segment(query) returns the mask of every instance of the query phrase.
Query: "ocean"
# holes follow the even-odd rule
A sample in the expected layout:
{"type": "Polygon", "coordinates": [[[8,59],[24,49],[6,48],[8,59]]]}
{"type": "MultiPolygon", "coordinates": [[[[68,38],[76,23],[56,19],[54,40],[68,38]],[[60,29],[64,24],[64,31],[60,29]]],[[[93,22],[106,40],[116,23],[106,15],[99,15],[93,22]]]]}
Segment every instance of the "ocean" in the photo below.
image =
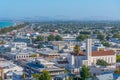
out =
{"type": "Polygon", "coordinates": [[[12,22],[4,21],[0,21],[0,28],[3,28],[13,26],[15,24],[12,22]]]}

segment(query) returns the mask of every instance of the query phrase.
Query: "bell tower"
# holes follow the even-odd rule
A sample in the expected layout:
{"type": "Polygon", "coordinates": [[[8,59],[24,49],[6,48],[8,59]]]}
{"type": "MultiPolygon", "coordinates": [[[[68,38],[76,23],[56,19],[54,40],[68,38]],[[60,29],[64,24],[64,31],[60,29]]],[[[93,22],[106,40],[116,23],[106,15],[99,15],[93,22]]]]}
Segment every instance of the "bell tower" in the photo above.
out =
{"type": "Polygon", "coordinates": [[[92,51],[92,39],[87,39],[86,46],[86,58],[88,61],[88,65],[91,65],[91,61],[92,51]]]}

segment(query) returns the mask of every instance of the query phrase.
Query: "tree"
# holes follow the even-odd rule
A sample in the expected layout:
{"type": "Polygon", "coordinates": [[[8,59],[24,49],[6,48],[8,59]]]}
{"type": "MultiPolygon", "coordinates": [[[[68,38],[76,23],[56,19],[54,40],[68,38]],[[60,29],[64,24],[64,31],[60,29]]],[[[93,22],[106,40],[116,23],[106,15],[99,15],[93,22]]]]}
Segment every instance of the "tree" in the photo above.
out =
{"type": "Polygon", "coordinates": [[[48,41],[54,41],[55,39],[54,34],[53,36],[52,34],[48,36],[48,41]]]}
{"type": "Polygon", "coordinates": [[[106,40],[109,40],[111,38],[108,34],[108,36],[106,36],[106,40]]]}
{"type": "Polygon", "coordinates": [[[44,40],[42,36],[37,36],[37,40],[39,41],[43,41],[44,40]]]}
{"type": "Polygon", "coordinates": [[[44,70],[40,76],[39,80],[51,80],[51,76],[49,75],[50,73],[48,71],[44,70]]]}
{"type": "Polygon", "coordinates": [[[39,74],[33,74],[32,76],[37,80],[39,80],[40,76],[39,74]]]}
{"type": "Polygon", "coordinates": [[[6,44],[6,43],[3,39],[0,43],[1,44],[6,44]]]}
{"type": "Polygon", "coordinates": [[[105,35],[101,34],[99,34],[98,36],[97,34],[97,39],[104,40],[105,39],[105,35]]]}
{"type": "Polygon", "coordinates": [[[63,39],[60,35],[56,35],[58,36],[55,36],[55,40],[58,41],[62,41],[63,39]]]}
{"type": "Polygon", "coordinates": [[[96,64],[102,66],[107,66],[109,64],[107,62],[102,59],[98,59],[96,64]]]}
{"type": "Polygon", "coordinates": [[[114,33],[113,38],[120,38],[120,34],[115,34],[114,33]]]}
{"type": "Polygon", "coordinates": [[[71,78],[70,76],[68,80],[73,80],[72,76],[71,78]]]}
{"type": "Polygon", "coordinates": [[[98,30],[96,30],[92,32],[94,33],[92,34],[100,34],[102,33],[98,30]]]}
{"type": "Polygon", "coordinates": [[[23,80],[24,79],[26,78],[26,74],[24,73],[22,76],[23,80]]]}
{"type": "Polygon", "coordinates": [[[92,33],[88,31],[81,31],[80,34],[89,35],[92,33]]]}
{"type": "Polygon", "coordinates": [[[86,35],[80,34],[80,35],[76,37],[77,42],[78,41],[82,41],[88,38],[88,35],[86,35]]]}
{"type": "Polygon", "coordinates": [[[37,57],[37,54],[33,54],[31,55],[29,56],[31,57],[37,57]]]}
{"type": "Polygon", "coordinates": [[[39,44],[38,47],[39,48],[44,48],[43,44],[39,44]]]}
{"type": "Polygon", "coordinates": [[[116,75],[117,74],[120,74],[120,66],[119,68],[115,70],[116,75]]]}
{"type": "Polygon", "coordinates": [[[80,46],[78,45],[77,44],[74,48],[74,52],[77,54],[79,54],[80,50],[80,46]]]}
{"type": "Polygon", "coordinates": [[[110,46],[109,42],[102,42],[103,46],[110,47],[110,46]]]}
{"type": "Polygon", "coordinates": [[[70,77],[67,79],[64,80],[73,80],[73,78],[71,77],[70,77]]]}
{"type": "Polygon", "coordinates": [[[119,62],[120,62],[120,55],[117,54],[116,57],[116,61],[119,62]]]}
{"type": "Polygon", "coordinates": [[[83,65],[81,71],[80,70],[80,75],[82,79],[83,80],[85,80],[91,77],[91,75],[89,71],[90,70],[87,66],[83,65]]]}
{"type": "Polygon", "coordinates": [[[1,76],[0,79],[1,80],[2,80],[1,76]]]}

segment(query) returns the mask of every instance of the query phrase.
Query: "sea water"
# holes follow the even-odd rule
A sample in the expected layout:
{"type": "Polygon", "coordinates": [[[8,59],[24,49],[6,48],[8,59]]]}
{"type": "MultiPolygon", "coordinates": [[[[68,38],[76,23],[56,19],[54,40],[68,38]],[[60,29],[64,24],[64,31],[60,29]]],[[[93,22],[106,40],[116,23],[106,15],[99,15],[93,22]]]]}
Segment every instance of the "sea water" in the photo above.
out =
{"type": "Polygon", "coordinates": [[[13,22],[4,21],[0,21],[0,28],[3,28],[13,26],[13,22]]]}

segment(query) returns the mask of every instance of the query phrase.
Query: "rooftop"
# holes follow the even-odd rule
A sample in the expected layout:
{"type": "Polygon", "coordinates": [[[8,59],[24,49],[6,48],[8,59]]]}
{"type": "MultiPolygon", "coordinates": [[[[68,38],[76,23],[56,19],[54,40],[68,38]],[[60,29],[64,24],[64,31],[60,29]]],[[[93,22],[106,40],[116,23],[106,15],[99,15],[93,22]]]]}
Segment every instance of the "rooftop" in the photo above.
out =
{"type": "MultiPolygon", "coordinates": [[[[94,51],[92,52],[92,56],[103,56],[114,55],[116,53],[112,50],[108,50],[104,51],[94,51]]],[[[75,55],[75,56],[79,55],[80,56],[85,56],[86,54],[86,52],[81,52],[78,54],[77,54],[73,52],[72,51],[71,55],[75,55]]]]}
{"type": "Polygon", "coordinates": [[[35,51],[38,53],[46,55],[59,55],[57,52],[49,48],[42,48],[42,49],[35,51]]]}

